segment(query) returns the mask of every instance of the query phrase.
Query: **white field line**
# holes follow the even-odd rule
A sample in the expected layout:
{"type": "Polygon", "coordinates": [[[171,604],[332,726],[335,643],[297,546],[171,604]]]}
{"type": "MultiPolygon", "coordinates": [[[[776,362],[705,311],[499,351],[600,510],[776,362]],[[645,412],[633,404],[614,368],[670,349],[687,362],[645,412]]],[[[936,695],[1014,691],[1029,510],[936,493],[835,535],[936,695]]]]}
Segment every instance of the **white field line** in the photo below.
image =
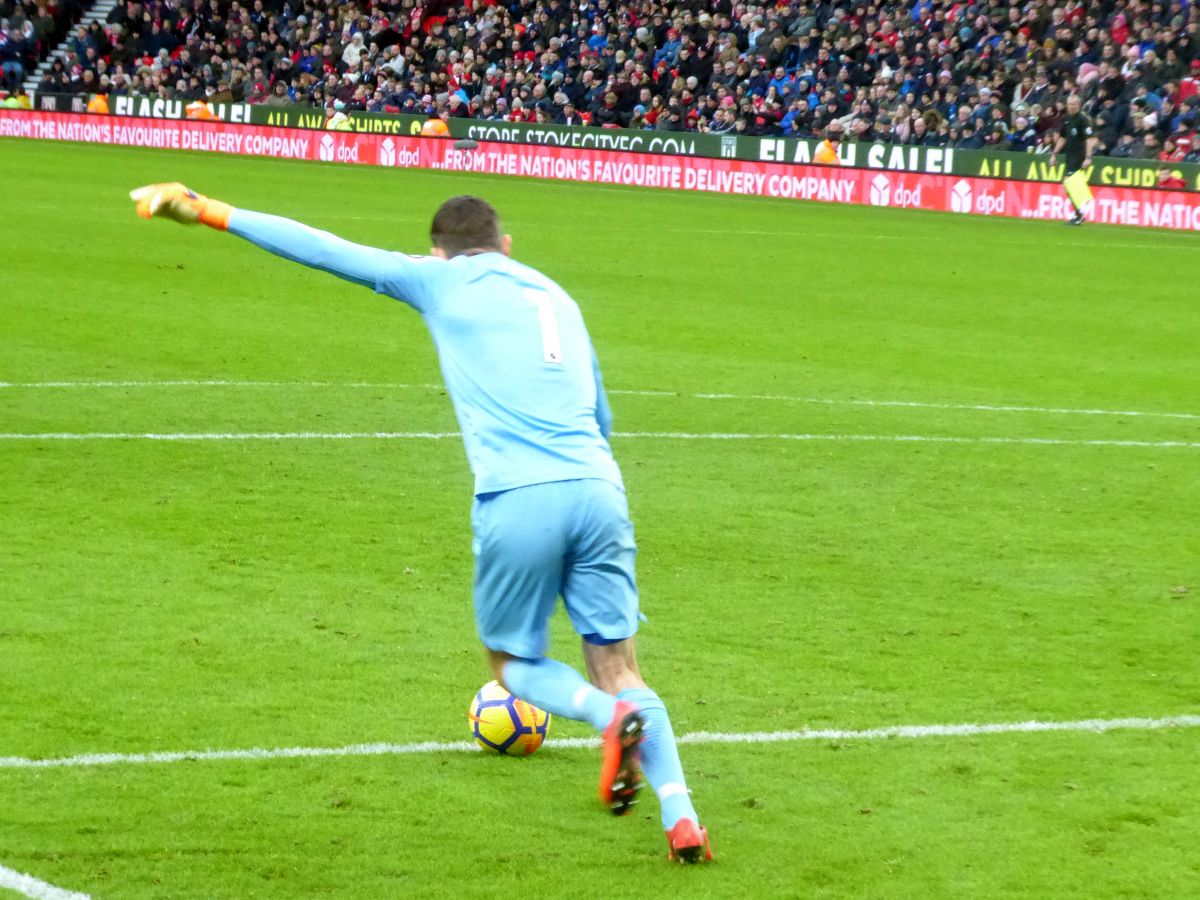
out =
{"type": "Polygon", "coordinates": [[[112,432],[51,432],[47,433],[0,433],[0,440],[25,440],[44,441],[141,440],[167,442],[176,441],[247,441],[270,440],[335,440],[339,441],[372,439],[381,440],[400,440],[404,439],[439,440],[462,437],[459,432],[268,432],[158,433],[112,432]]]}
{"type": "MultiPolygon", "coordinates": [[[[626,439],[747,441],[925,443],[971,445],[1019,445],[1179,449],[1200,449],[1200,442],[1025,437],[914,435],[772,433],[615,432],[612,437],[626,439]]],[[[167,432],[46,432],[42,433],[0,433],[0,441],[131,441],[140,440],[157,442],[326,440],[331,441],[378,440],[441,440],[462,437],[457,432],[167,432]]]]}
{"type": "MultiPolygon", "coordinates": [[[[1200,728],[1200,715],[1181,715],[1158,718],[1091,719],[1070,721],[1030,721],[1006,723],[919,725],[904,725],[858,730],[834,729],[808,729],[773,732],[694,732],[678,737],[679,743],[693,745],[787,743],[810,741],[848,741],[982,736],[1000,734],[1031,734],[1051,732],[1100,733],[1123,730],[1143,731],[1169,729],[1200,728]]],[[[163,764],[190,761],[264,760],[330,757],[357,757],[474,752],[481,749],[471,741],[439,742],[404,743],[374,743],[329,747],[253,748],[249,749],[138,753],[134,754],[100,753],[50,758],[0,757],[0,769],[80,768],[113,765],[163,764]]],[[[555,749],[574,749],[599,747],[597,737],[548,740],[546,746],[555,749]]]]}
{"type": "Polygon", "coordinates": [[[62,889],[33,877],[5,867],[0,864],[0,889],[8,889],[35,900],[90,900],[89,895],[62,889]]]}
{"type": "MultiPolygon", "coordinates": [[[[608,393],[614,395],[712,400],[754,401],[820,405],[923,409],[1070,415],[1166,418],[1171,419],[1200,420],[1200,413],[1092,408],[1044,407],[1026,405],[954,403],[920,401],[809,397],[788,395],[715,393],[711,392],[690,393],[662,390],[609,389],[608,393]]],[[[420,383],[310,381],[247,381],[216,379],[191,380],[149,380],[0,382],[0,389],[56,389],[194,387],[261,388],[295,387],[306,388],[408,389],[417,390],[444,390],[444,385],[420,383]]]]}
{"type": "Polygon", "coordinates": [[[61,381],[29,382],[0,382],[0,389],[56,389],[119,388],[194,387],[272,388],[279,387],[328,387],[443,390],[443,385],[420,383],[398,383],[318,381],[253,381],[212,379],[165,380],[61,381]]]}
{"type": "MultiPolygon", "coordinates": [[[[1194,420],[1200,420],[1200,413],[1073,408],[929,402],[919,401],[858,399],[840,398],[823,398],[777,395],[748,395],[717,393],[696,393],[689,396],[695,399],[716,400],[762,401],[820,405],[979,411],[1069,415],[1133,417],[1149,417],[1194,420]]],[[[627,391],[615,390],[609,393],[654,396],[662,392],[627,391]]]]}
{"type": "Polygon", "coordinates": [[[24,434],[16,433],[0,433],[0,440],[439,440],[462,437],[462,433],[455,431],[244,431],[222,432],[116,432],[86,431],[82,432],[62,431],[24,434]]]}
{"type": "Polygon", "coordinates": [[[738,433],[637,432],[633,433],[614,433],[614,437],[687,440],[755,440],[865,442],[919,442],[958,444],[996,444],[1074,446],[1162,448],[1200,448],[1200,442],[1091,439],[1070,439],[1027,437],[998,437],[992,436],[970,437],[933,435],[812,434],[806,433],[776,433],[770,434],[738,433]]]}

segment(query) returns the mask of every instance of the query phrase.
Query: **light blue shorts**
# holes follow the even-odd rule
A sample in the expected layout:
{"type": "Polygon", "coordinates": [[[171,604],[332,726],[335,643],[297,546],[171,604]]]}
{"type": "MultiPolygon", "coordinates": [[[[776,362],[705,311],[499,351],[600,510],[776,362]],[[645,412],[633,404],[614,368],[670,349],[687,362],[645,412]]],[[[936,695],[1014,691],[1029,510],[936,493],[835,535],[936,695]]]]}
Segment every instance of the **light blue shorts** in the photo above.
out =
{"type": "Polygon", "coordinates": [[[533,485],[476,497],[472,510],[475,564],[474,601],[478,632],[486,647],[532,660],[544,655],[548,645],[548,624],[560,594],[574,629],[589,642],[608,643],[628,638],[638,631],[638,601],[634,564],[636,548],[624,490],[603,479],[583,479],[533,485]]]}

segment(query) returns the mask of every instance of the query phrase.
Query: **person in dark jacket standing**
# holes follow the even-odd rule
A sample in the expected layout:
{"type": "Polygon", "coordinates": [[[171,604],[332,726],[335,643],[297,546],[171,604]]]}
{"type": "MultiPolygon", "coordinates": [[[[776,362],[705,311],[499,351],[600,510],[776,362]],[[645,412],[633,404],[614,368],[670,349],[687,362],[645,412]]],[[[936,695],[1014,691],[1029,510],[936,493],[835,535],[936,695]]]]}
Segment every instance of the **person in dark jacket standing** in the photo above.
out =
{"type": "Polygon", "coordinates": [[[1065,151],[1065,167],[1063,183],[1075,213],[1068,221],[1071,225],[1081,225],[1085,220],[1083,210],[1091,191],[1086,189],[1086,181],[1077,189],[1071,180],[1080,181],[1077,174],[1091,166],[1093,152],[1098,141],[1088,117],[1082,112],[1080,97],[1071,94],[1067,101],[1067,116],[1062,123],[1050,160],[1052,166],[1056,164],[1057,154],[1065,151]]]}

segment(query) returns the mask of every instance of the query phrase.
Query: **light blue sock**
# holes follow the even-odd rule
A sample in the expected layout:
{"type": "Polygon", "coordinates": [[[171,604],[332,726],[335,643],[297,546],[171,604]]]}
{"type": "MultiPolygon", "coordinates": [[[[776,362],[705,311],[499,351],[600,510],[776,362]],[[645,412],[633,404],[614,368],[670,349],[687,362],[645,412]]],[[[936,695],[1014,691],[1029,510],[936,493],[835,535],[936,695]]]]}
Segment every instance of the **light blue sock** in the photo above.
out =
{"type": "Polygon", "coordinates": [[[646,779],[659,797],[664,830],[669,830],[682,818],[689,818],[700,824],[688,793],[674,735],[665,706],[656,693],[649,688],[626,689],[618,694],[619,699],[631,702],[641,710],[647,728],[641,746],[641,763],[646,779]]]}
{"type": "Polygon", "coordinates": [[[509,691],[519,698],[557,716],[588,722],[601,731],[608,726],[614,715],[616,698],[600,690],[586,681],[581,675],[568,665],[550,658],[543,658],[536,660],[515,659],[506,663],[503,670],[504,680],[509,691]]]}

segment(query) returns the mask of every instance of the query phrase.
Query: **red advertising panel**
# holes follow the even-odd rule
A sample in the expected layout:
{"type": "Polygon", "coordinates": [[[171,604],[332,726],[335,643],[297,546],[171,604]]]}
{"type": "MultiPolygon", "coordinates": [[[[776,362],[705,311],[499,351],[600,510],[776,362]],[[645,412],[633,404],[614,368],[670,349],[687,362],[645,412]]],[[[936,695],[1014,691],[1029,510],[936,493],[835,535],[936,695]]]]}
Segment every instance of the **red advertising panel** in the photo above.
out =
{"type": "MultiPolygon", "coordinates": [[[[1058,184],[696,157],[678,157],[534,144],[482,143],[469,150],[455,149],[451,140],[408,136],[314,131],[207,121],[118,119],[76,114],[0,109],[0,136],[209,152],[329,162],[419,168],[733,194],[1064,221],[1071,211],[1063,189],[1058,184]]],[[[1200,231],[1200,193],[1097,186],[1089,218],[1100,223],[1200,231]]]]}

